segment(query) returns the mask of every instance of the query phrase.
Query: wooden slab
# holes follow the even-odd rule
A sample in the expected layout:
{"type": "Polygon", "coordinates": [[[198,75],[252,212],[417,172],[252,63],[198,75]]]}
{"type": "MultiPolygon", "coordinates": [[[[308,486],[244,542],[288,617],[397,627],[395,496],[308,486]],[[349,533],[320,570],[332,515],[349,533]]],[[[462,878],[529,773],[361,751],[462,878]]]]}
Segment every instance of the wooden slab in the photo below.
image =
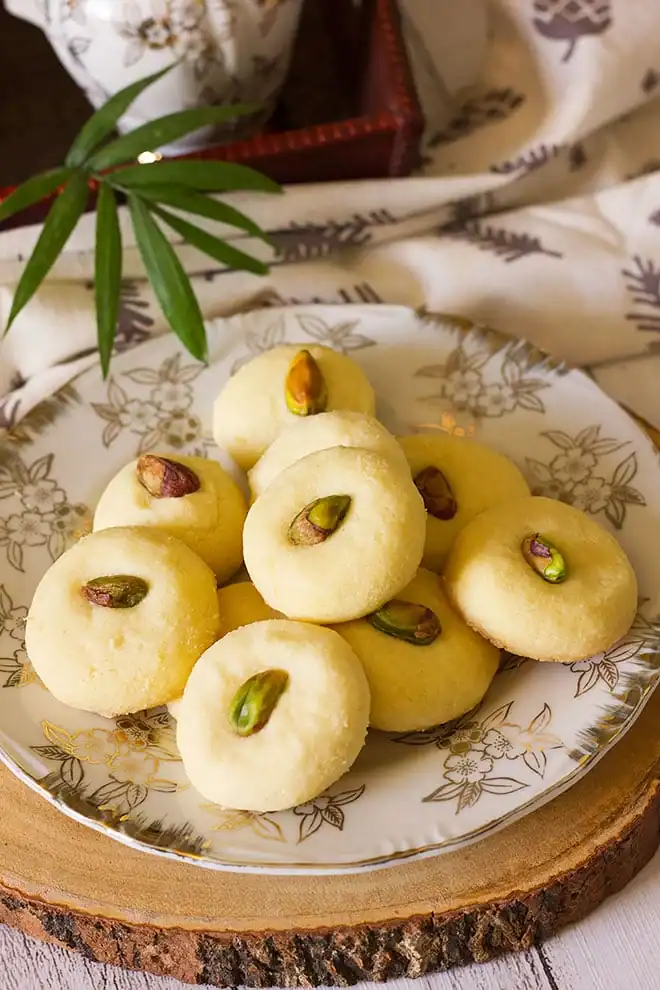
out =
{"type": "Polygon", "coordinates": [[[542,809],[467,849],[380,871],[344,877],[272,877],[212,872],[134,851],[66,818],[4,770],[0,770],[0,920],[31,934],[85,953],[87,958],[203,984],[266,986],[348,985],[358,981],[416,975],[528,947],[583,916],[610,894],[624,886],[655,852],[660,836],[660,692],[656,692],[629,734],[579,783],[542,809]]]}

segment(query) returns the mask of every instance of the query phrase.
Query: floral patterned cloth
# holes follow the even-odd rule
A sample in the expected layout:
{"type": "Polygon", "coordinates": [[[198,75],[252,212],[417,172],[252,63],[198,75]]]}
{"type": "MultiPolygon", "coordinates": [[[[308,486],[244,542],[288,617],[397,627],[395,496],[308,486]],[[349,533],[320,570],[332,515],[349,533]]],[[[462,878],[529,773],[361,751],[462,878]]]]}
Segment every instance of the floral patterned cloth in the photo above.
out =
{"type": "MultiPolygon", "coordinates": [[[[230,198],[271,233],[272,249],[230,229],[226,233],[273,264],[268,278],[222,271],[190,247],[180,251],[208,318],[258,305],[392,302],[459,314],[526,338],[569,363],[586,367],[609,393],[658,427],[660,420],[660,206],[660,9],[643,0],[478,0],[401,0],[403,26],[427,123],[417,174],[407,179],[291,187],[280,197],[236,193],[230,198]]],[[[83,218],[43,289],[0,345],[0,428],[11,426],[30,408],[95,360],[95,331],[90,281],[93,271],[93,218],[83,218]]],[[[123,216],[125,233],[124,288],[117,340],[121,351],[165,329],[123,216]]],[[[36,227],[0,234],[0,319],[5,320],[22,262],[39,234],[36,227]]],[[[578,497],[591,504],[608,495],[578,477],[588,466],[567,452],[565,469],[578,497]]],[[[457,396],[469,401],[474,384],[465,375],[454,383],[457,396]]],[[[490,407],[512,401],[502,390],[481,397],[490,407]]]]}

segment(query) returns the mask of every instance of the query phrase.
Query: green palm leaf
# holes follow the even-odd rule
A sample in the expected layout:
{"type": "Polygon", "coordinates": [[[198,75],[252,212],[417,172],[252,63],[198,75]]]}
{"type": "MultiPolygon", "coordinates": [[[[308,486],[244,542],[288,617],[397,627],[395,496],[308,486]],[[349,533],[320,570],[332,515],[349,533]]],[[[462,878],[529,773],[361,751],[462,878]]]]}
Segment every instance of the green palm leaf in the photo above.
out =
{"type": "Polygon", "coordinates": [[[77,166],[83,164],[92,151],[114,130],[117,122],[134,100],[149,86],[157,81],[171,70],[177,62],[147,77],[129,85],[115,94],[88,119],[76,137],[66,157],[66,165],[77,166]]]}
{"type": "Polygon", "coordinates": [[[124,88],[91,115],[72,144],[64,165],[28,180],[0,204],[0,222],[58,191],[16,288],[5,333],[49,273],[85,209],[92,183],[98,186],[95,258],[95,300],[100,360],[104,376],[108,373],[117,327],[121,291],[122,246],[116,194],[126,195],[137,244],[146,272],[168,323],[191,354],[202,361],[206,355],[206,337],[202,314],[188,278],[174,250],[156,220],[161,219],[189,243],[224,266],[261,275],[268,272],[268,265],[181,217],[180,213],[201,217],[230,226],[269,243],[269,236],[246,214],[204,193],[243,190],[273,193],[282,191],[278,184],[252,168],[230,162],[195,160],[165,161],[148,165],[133,164],[141,151],[156,149],[198,129],[257,111],[258,107],[241,106],[203,107],[169,114],[120,137],[111,137],[120,118],[140,93],[173,69],[172,65],[124,88]],[[115,169],[128,160],[128,167],[115,169]]]}
{"type": "Polygon", "coordinates": [[[32,297],[60,254],[86,206],[89,194],[88,178],[85,172],[76,171],[63,191],[55,200],[49,212],[33,251],[23,271],[15,291],[11,309],[5,332],[8,331],[16,317],[32,297]]]}
{"type": "Polygon", "coordinates": [[[233,106],[209,106],[177,112],[147,123],[120,137],[93,154],[86,163],[90,168],[101,170],[115,166],[137,158],[140,153],[161,147],[203,127],[217,124],[238,117],[254,113],[257,107],[237,104],[233,106]]]}
{"type": "Polygon", "coordinates": [[[206,359],[206,336],[201,311],[188,279],[175,252],[150,214],[146,206],[137,196],[130,194],[128,200],[136,241],[149,278],[164,315],[173,330],[192,355],[201,361],[206,359]]]}
{"type": "Polygon", "coordinates": [[[113,190],[107,184],[102,184],[98,193],[95,256],[95,297],[99,351],[103,377],[107,377],[117,325],[122,263],[122,246],[117,207],[113,190]]]}
{"type": "Polygon", "coordinates": [[[126,167],[108,176],[106,180],[118,188],[131,190],[158,184],[176,183],[189,188],[211,191],[246,190],[270,192],[281,192],[281,188],[277,183],[248,166],[218,161],[193,161],[169,161],[126,167]]]}
{"type": "Polygon", "coordinates": [[[12,192],[0,205],[0,223],[17,213],[40,201],[52,193],[71,176],[73,169],[65,167],[61,167],[32,177],[12,192]]]}
{"type": "Polygon", "coordinates": [[[235,269],[246,270],[258,275],[263,275],[269,272],[268,265],[233,247],[211,234],[175,215],[156,206],[151,206],[153,212],[162,219],[174,230],[182,236],[186,241],[222,264],[235,269]]]}
{"type": "Polygon", "coordinates": [[[195,190],[173,185],[155,185],[139,189],[140,198],[174,207],[182,211],[200,216],[236,227],[270,244],[270,237],[257,224],[239,210],[195,190]]]}

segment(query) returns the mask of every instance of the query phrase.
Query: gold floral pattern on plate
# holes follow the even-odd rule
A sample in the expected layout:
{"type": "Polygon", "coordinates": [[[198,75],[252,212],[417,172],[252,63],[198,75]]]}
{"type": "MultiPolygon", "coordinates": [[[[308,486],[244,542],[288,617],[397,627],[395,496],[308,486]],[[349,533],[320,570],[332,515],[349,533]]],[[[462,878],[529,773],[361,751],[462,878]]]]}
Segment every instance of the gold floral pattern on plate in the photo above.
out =
{"type": "Polygon", "coordinates": [[[182,784],[164,775],[163,764],[180,762],[171,720],[167,713],[159,710],[117,717],[114,728],[96,727],[73,731],[45,720],[40,725],[47,744],[31,746],[33,752],[56,767],[48,776],[50,788],[72,792],[80,800],[91,806],[108,819],[123,822],[146,801],[151,791],[167,794],[174,794],[182,784]],[[89,767],[102,767],[107,780],[93,787],[88,784],[89,767]]]}
{"type": "Polygon", "coordinates": [[[0,672],[7,675],[0,687],[7,688],[24,687],[33,683],[41,683],[25,652],[24,641],[25,623],[27,616],[27,607],[21,605],[15,606],[12,598],[4,585],[0,585],[0,672]]]}
{"type": "Polygon", "coordinates": [[[18,647],[10,657],[0,657],[0,671],[8,675],[2,684],[2,688],[24,687],[33,683],[41,683],[38,678],[26,654],[24,647],[18,647]]]}
{"type": "Polygon", "coordinates": [[[347,791],[339,791],[335,788],[331,788],[313,800],[292,809],[293,815],[299,819],[294,839],[292,833],[290,815],[280,813],[260,814],[255,812],[224,809],[216,805],[205,803],[201,807],[215,817],[216,823],[212,827],[213,832],[229,832],[242,829],[249,829],[257,838],[284,843],[294,841],[299,844],[314,835],[326,824],[342,832],[346,821],[346,814],[342,808],[358,801],[365,793],[365,784],[347,791]]]}
{"type": "Polygon", "coordinates": [[[111,377],[107,386],[107,403],[92,403],[95,414],[106,421],[102,437],[103,445],[109,448],[124,430],[138,437],[136,455],[165,445],[182,453],[205,457],[211,442],[203,433],[202,421],[192,410],[194,395],[192,384],[202,372],[202,366],[195,364],[181,366],[181,355],[177,354],[164,361],[158,369],[137,367],[123,373],[123,378],[133,385],[130,392],[111,377]]]}
{"type": "Polygon", "coordinates": [[[303,310],[261,309],[209,324],[209,367],[192,363],[171,336],[154,338],[115,356],[112,381],[104,383],[94,368],[22,418],[8,407],[0,453],[0,551],[7,559],[0,591],[0,757],[29,784],[68,814],[140,848],[210,867],[289,872],[351,872],[460,846],[530,811],[579,778],[630,726],[660,678],[660,533],[650,524],[660,510],[660,457],[640,429],[587,378],[552,361],[535,348],[454,317],[385,306],[362,308],[311,306],[303,310]],[[63,707],[39,684],[24,652],[22,627],[33,590],[49,563],[89,525],[89,512],[110,476],[146,448],[222,457],[209,440],[210,407],[221,386],[244,361],[279,344],[315,340],[352,355],[373,382],[384,424],[399,433],[409,426],[475,436],[515,460],[532,486],[587,510],[621,540],[637,571],[642,599],[630,634],[604,654],[564,666],[504,655],[496,678],[482,705],[455,723],[427,731],[396,736],[373,732],[354,768],[323,795],[290,811],[262,815],[210,806],[189,785],[176,749],[175,726],[167,712],[160,709],[109,720],[63,707]]]}
{"type": "Polygon", "coordinates": [[[560,430],[544,431],[539,435],[559,450],[548,463],[532,458],[526,458],[527,467],[532,477],[533,493],[561,500],[584,512],[596,515],[602,513],[618,531],[625,522],[628,506],[646,506],[645,496],[632,483],[638,472],[637,456],[634,450],[628,450],[613,463],[608,457],[631,446],[614,438],[601,436],[601,424],[586,427],[573,436],[560,430]]]}
{"type": "Polygon", "coordinates": [[[86,506],[80,503],[72,504],[67,498],[66,492],[52,476],[54,454],[49,454],[27,463],[17,454],[0,464],[0,500],[7,500],[12,509],[0,519],[0,546],[5,547],[8,563],[17,570],[24,571],[25,554],[33,548],[46,546],[51,560],[55,560],[63,551],[90,527],[90,513],[86,506]]]}
{"type": "Polygon", "coordinates": [[[591,658],[571,663],[570,670],[579,675],[575,690],[575,697],[580,697],[603,683],[612,694],[619,688],[623,670],[625,669],[629,687],[634,686],[639,687],[639,677],[634,677],[630,669],[633,662],[639,663],[643,680],[645,669],[650,662],[651,670],[656,668],[660,654],[660,617],[648,618],[639,611],[629,632],[622,640],[607,651],[591,658]]]}
{"type": "Polygon", "coordinates": [[[213,804],[205,804],[201,806],[216,818],[217,823],[212,826],[213,832],[225,832],[243,829],[250,829],[258,838],[270,841],[287,842],[281,825],[272,814],[263,814],[247,811],[227,810],[213,804]]]}
{"type": "MultiPolygon", "coordinates": [[[[449,732],[440,733],[433,741],[438,748],[450,750],[444,762],[446,784],[441,785],[424,798],[424,802],[451,801],[456,800],[456,814],[476,804],[484,794],[500,795],[513,793],[529,786],[529,781],[511,775],[526,770],[543,779],[546,770],[549,751],[563,747],[559,737],[548,731],[552,718],[551,707],[546,703],[526,727],[509,719],[514,702],[510,702],[494,711],[480,721],[469,716],[459,720],[449,732]]],[[[401,736],[396,741],[408,744],[411,739],[401,736]]]]}
{"type": "Polygon", "coordinates": [[[497,379],[490,379],[488,372],[492,356],[490,342],[482,337],[468,337],[449,353],[443,363],[421,366],[415,373],[416,377],[438,381],[438,391],[421,397],[419,402],[430,403],[443,400],[459,411],[468,411],[476,418],[498,418],[520,409],[543,414],[545,410],[541,393],[549,387],[549,382],[530,370],[529,355],[517,344],[506,344],[497,379]]]}
{"type": "Polygon", "coordinates": [[[301,843],[317,832],[326,824],[340,831],[343,830],[346,819],[343,807],[359,800],[365,792],[365,784],[349,790],[328,792],[305,804],[300,805],[293,809],[293,814],[300,818],[298,833],[298,843],[301,843]]]}
{"type": "MultiPolygon", "coordinates": [[[[298,315],[296,319],[301,332],[313,341],[346,355],[353,351],[373,346],[376,342],[364,334],[357,331],[359,320],[343,320],[336,322],[331,322],[316,315],[298,315]]],[[[247,349],[232,365],[231,374],[235,374],[244,364],[263,353],[286,343],[286,329],[283,317],[279,317],[266,324],[259,332],[247,332],[245,342],[247,349]]]]}

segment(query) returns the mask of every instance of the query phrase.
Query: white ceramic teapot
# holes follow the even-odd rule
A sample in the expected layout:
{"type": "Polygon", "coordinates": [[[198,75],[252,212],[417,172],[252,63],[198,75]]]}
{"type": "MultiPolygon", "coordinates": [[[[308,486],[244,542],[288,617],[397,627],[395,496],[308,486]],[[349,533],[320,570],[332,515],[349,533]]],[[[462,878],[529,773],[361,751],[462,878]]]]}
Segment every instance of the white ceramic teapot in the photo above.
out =
{"type": "MultiPolygon", "coordinates": [[[[180,59],[180,64],[140,96],[118,127],[125,132],[164,114],[200,105],[236,102],[255,103],[265,108],[264,116],[272,110],[285,78],[303,0],[4,0],[8,12],[37,24],[44,32],[65,67],[96,108],[119,89],[180,59]]],[[[207,131],[166,150],[173,152],[189,151],[210,139],[207,131]]]]}

